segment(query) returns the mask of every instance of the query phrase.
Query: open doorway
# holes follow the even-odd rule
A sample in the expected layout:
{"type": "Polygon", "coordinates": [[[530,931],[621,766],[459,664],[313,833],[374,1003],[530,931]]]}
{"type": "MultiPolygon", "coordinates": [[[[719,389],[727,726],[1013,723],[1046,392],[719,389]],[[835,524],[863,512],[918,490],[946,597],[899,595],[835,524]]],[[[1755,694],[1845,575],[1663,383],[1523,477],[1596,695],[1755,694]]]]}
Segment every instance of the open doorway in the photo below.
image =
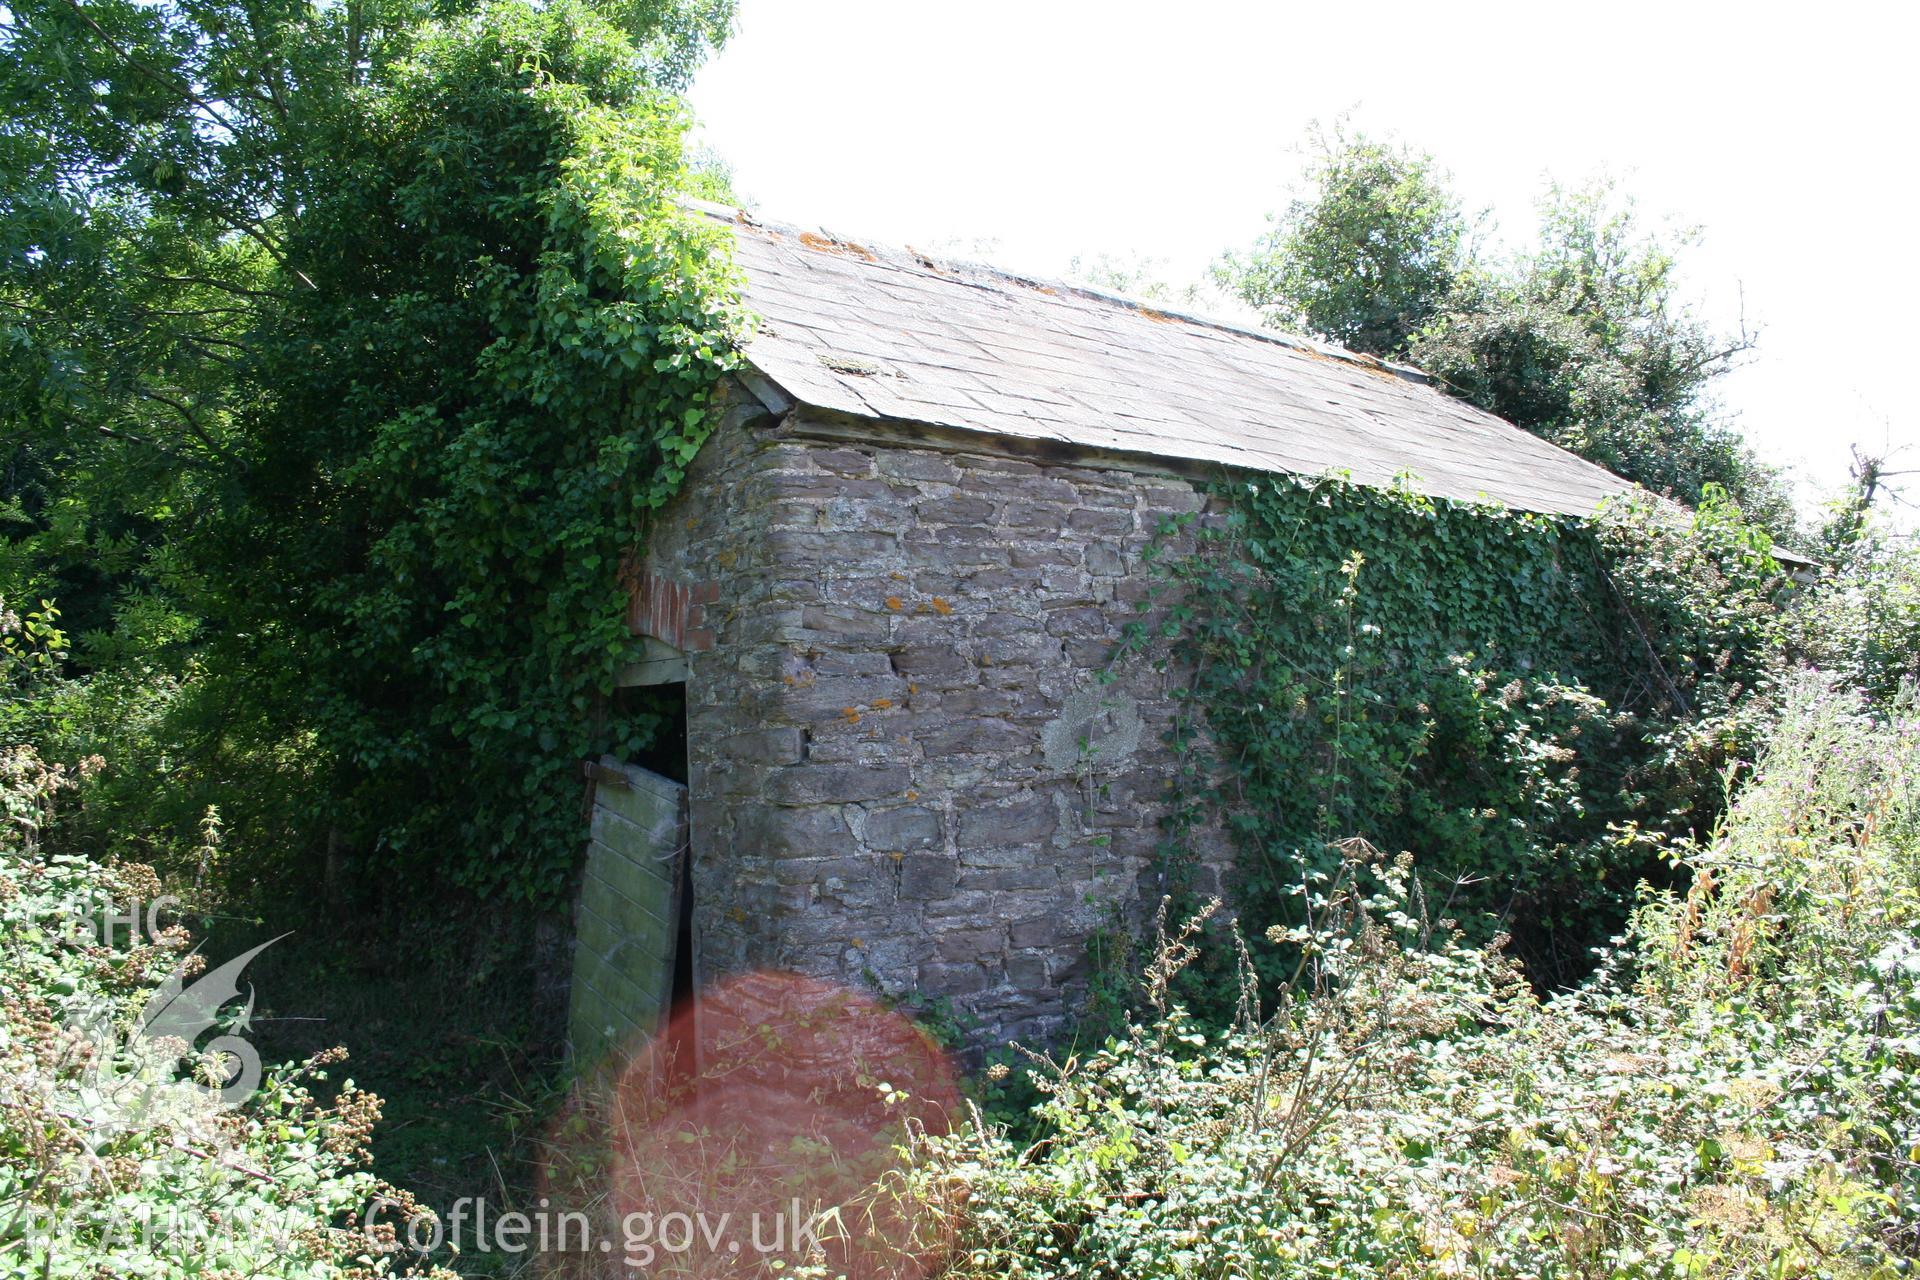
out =
{"type": "Polygon", "coordinates": [[[683,1070],[691,1071],[691,1007],[696,990],[695,887],[691,870],[690,829],[685,810],[685,790],[689,777],[687,742],[687,686],[684,679],[622,686],[616,690],[610,710],[617,723],[640,731],[645,746],[629,750],[627,764],[677,786],[682,804],[677,847],[671,851],[665,870],[670,888],[670,944],[661,958],[667,962],[664,987],[660,994],[659,1024],[687,1042],[676,1046],[675,1059],[683,1070]]]}
{"type": "Polygon", "coordinates": [[[629,753],[629,762],[685,786],[688,780],[687,729],[687,685],[683,679],[668,682],[623,686],[614,691],[611,710],[616,724],[635,727],[645,732],[645,746],[629,753]]]}

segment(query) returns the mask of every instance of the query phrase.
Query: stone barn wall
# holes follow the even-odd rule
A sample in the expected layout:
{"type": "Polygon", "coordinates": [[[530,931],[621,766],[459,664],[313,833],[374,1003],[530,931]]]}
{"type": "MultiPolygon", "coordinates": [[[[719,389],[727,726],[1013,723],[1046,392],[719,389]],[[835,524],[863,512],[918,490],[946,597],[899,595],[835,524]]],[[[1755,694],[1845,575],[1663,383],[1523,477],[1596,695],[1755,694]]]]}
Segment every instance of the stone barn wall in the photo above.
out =
{"type": "Polygon", "coordinates": [[[772,966],[888,992],[946,998],[978,1022],[975,1044],[1049,1038],[1072,1013],[1087,970],[1086,938],[1121,906],[1135,917],[1158,900],[1155,848],[1174,760],[1161,742],[1173,712],[1162,675],[1131,661],[1110,686],[1096,680],[1151,583],[1140,556],[1162,517],[1201,510],[1205,500],[1192,480],[1101,465],[1030,460],[993,453],[987,438],[833,439],[834,424],[738,410],[701,451],[681,497],[663,511],[649,534],[648,592],[673,591],[686,609],[690,818],[698,979],[772,966]]]}

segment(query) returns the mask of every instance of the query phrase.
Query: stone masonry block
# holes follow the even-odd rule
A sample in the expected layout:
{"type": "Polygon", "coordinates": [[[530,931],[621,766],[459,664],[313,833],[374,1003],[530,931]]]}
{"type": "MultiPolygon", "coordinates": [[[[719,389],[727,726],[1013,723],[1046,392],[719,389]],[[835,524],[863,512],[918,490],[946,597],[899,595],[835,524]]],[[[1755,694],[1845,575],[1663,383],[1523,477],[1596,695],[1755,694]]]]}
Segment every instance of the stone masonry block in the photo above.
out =
{"type": "Polygon", "coordinates": [[[938,846],[944,839],[942,815],[920,806],[869,811],[864,822],[864,841],[871,848],[890,851],[904,851],[938,846]]]}
{"type": "Polygon", "coordinates": [[[768,796],[775,804],[797,806],[862,802],[901,798],[911,787],[911,775],[905,766],[866,767],[850,765],[811,766],[798,764],[776,771],[769,781],[768,796]]]}
{"type": "Polygon", "coordinates": [[[964,849],[1037,843],[1052,835],[1057,827],[1057,812],[1051,800],[1041,797],[999,806],[970,808],[962,813],[956,839],[957,846],[964,849]]]}
{"type": "Polygon", "coordinates": [[[952,896],[958,887],[957,867],[954,859],[943,853],[906,854],[900,861],[898,886],[900,900],[910,902],[932,901],[952,896]]]}

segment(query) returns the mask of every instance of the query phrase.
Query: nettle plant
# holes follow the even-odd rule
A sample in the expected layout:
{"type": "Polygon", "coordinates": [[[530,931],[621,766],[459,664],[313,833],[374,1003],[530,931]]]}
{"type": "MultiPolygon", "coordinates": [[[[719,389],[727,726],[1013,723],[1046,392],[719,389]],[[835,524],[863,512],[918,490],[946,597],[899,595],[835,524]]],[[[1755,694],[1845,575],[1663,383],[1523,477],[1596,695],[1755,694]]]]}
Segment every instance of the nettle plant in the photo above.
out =
{"type": "MultiPolygon", "coordinates": [[[[1358,836],[1383,849],[1419,851],[1426,893],[1461,919],[1500,918],[1540,981],[1578,976],[1591,944],[1619,923],[1662,838],[1710,830],[1725,796],[1720,771],[1754,740],[1753,694],[1774,675],[1775,598],[1784,580],[1765,539],[1713,494],[1689,524],[1671,509],[1629,505],[1588,523],[1429,499],[1407,484],[1382,492],[1339,480],[1259,477],[1224,488],[1225,510],[1210,518],[1169,520],[1160,532],[1156,617],[1129,628],[1128,650],[1164,645],[1187,707],[1175,736],[1191,777],[1165,843],[1169,888],[1180,892],[1195,827],[1219,822],[1239,848],[1235,905],[1256,918],[1286,918],[1298,860],[1328,865],[1336,841],[1358,836]]],[[[1285,958],[1262,951],[1258,962],[1271,978],[1285,958]]]]}
{"type": "Polygon", "coordinates": [[[1033,1065],[1046,1136],[1024,1149],[989,1124],[919,1143],[911,1191],[939,1212],[928,1236],[949,1242],[953,1274],[1045,1277],[1890,1276],[1903,1273],[1920,1237],[1920,1077],[1920,724],[1905,707],[1890,722],[1814,680],[1796,679],[1759,768],[1710,839],[1675,848],[1695,873],[1687,893],[1650,891],[1599,970],[1577,990],[1542,999],[1496,940],[1478,947],[1432,912],[1411,859],[1348,840],[1331,868],[1294,859],[1294,924],[1267,931],[1296,958],[1277,991],[1255,977],[1241,947],[1237,1009],[1227,1026],[1201,1021],[1177,998],[1180,974],[1195,958],[1202,917],[1158,940],[1142,983],[1143,1015],[1096,1053],[1033,1065]]]}

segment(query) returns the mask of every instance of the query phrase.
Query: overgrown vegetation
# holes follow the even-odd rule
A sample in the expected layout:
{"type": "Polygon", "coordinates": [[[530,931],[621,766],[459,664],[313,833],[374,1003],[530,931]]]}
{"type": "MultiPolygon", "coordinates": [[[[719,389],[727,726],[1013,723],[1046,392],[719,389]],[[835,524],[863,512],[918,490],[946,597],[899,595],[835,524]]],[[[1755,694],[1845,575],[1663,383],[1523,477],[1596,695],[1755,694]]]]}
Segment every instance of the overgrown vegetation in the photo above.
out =
{"type": "Polygon", "coordinates": [[[1779,724],[1722,826],[1700,840],[1667,846],[1692,875],[1686,890],[1650,891],[1599,971],[1578,989],[1543,1000],[1495,940],[1475,947],[1420,889],[1415,859],[1349,840],[1336,867],[1293,860],[1298,924],[1267,931],[1299,961],[1275,995],[1242,962],[1239,1009],[1225,1028],[1198,1021],[1172,994],[1198,946],[1198,922],[1161,941],[1145,977],[1146,1016],[1095,1053],[1037,1067],[1046,1136],[1022,1150],[988,1126],[922,1144],[912,1186],[955,1235],[953,1274],[1053,1276],[1879,1276],[1903,1274],[1920,1238],[1920,1185],[1912,1158],[1920,1133],[1920,724],[1906,700],[1882,718],[1860,697],[1800,676],[1786,692],[1779,724]]]}
{"type": "Polygon", "coordinates": [[[1619,510],[1593,523],[1562,521],[1328,481],[1262,478],[1234,486],[1224,515],[1189,529],[1195,553],[1161,557],[1163,617],[1130,628],[1130,647],[1168,642],[1190,709],[1183,747],[1194,782],[1169,830],[1167,887],[1179,894],[1197,826],[1223,824],[1239,850],[1234,902],[1257,919],[1280,920],[1296,881],[1295,864],[1354,836],[1386,848],[1430,851],[1421,866],[1427,891],[1463,917],[1518,932],[1535,980],[1550,985],[1584,973],[1589,945],[1614,929],[1663,840],[1710,829],[1721,805],[1720,771],[1755,745],[1753,706],[1778,663],[1776,600],[1786,582],[1767,544],[1723,498],[1709,501],[1686,528],[1657,507],[1619,510]]]}
{"type": "MultiPolygon", "coordinates": [[[[387,1274],[388,1261],[380,1240],[360,1229],[361,1215],[378,1197],[409,1205],[407,1194],[377,1181],[365,1168],[381,1101],[347,1081],[325,1084],[346,1052],[333,1047],[264,1075],[231,1025],[217,1024],[213,1006],[183,988],[207,968],[185,929],[158,909],[163,890],[151,869],[51,851],[42,841],[60,800],[81,778],[43,760],[28,746],[0,751],[0,983],[8,993],[0,1003],[0,1274],[37,1278],[206,1274],[287,1277],[387,1274]]],[[[0,632],[6,643],[5,675],[14,678],[51,637],[26,632],[11,614],[0,632]]],[[[97,757],[82,765],[81,776],[101,768],[97,757]]]]}
{"type": "Polygon", "coordinates": [[[1791,610],[1786,619],[1789,650],[1883,703],[1891,701],[1907,685],[1920,686],[1920,555],[1912,533],[1902,534],[1890,528],[1873,506],[1887,482],[1885,459],[1857,456],[1852,490],[1830,507],[1816,543],[1825,568],[1822,586],[1809,607],[1791,610]]]}
{"type": "Polygon", "coordinates": [[[10,531],[0,585],[10,598],[57,598],[78,641],[73,693],[41,745],[68,756],[113,746],[119,785],[94,795],[98,839],[153,838],[186,848],[206,804],[219,804],[237,855],[272,858],[245,870],[269,882],[328,880],[336,900],[371,873],[429,865],[460,885],[546,905],[563,891],[573,851],[571,761],[642,739],[651,727],[597,714],[631,643],[621,625],[621,566],[705,435],[709,399],[738,328],[722,235],[674,204],[695,182],[683,158],[681,109],[672,94],[731,20],[727,3],[172,5],[49,2],[11,5],[0,18],[8,182],[0,203],[0,299],[10,351],[0,409],[10,440],[10,531]],[[146,747],[127,750],[130,725],[150,730],[146,747]]]}
{"type": "MultiPolygon", "coordinates": [[[[724,234],[678,204],[682,194],[720,194],[725,171],[686,157],[679,90],[731,27],[731,0],[143,4],[112,0],[54,0],[0,9],[0,433],[0,596],[20,606],[0,709],[0,743],[89,776],[66,791],[47,847],[63,858],[153,864],[169,890],[190,893],[220,955],[298,930],[256,963],[266,1014],[246,1038],[263,1054],[302,1060],[345,1037],[395,1104],[377,1167],[445,1204],[464,1194],[515,1199],[528,1175],[514,1160],[563,1055],[539,951],[577,855],[577,760],[607,750],[630,754],[654,727],[604,698],[628,653],[623,570],[709,428],[712,394],[742,326],[724,234]]],[[[274,1263],[263,1245],[233,1259],[232,1274],[344,1274],[348,1254],[295,1249],[274,1263]]],[[[314,1227],[338,1226],[354,1182],[325,1156],[309,1160],[314,1227]]],[[[254,1164],[282,1163],[275,1124],[316,1135],[308,1102],[286,1102],[254,1164]]],[[[56,1149],[38,1147],[45,1196],[79,1205],[56,1149]]],[[[96,1237],[73,1236],[61,1266],[122,1268],[96,1237]]],[[[155,1273],[219,1269],[183,1245],[155,1273]]],[[[222,1204],[192,1191],[184,1215],[222,1204]]]]}

